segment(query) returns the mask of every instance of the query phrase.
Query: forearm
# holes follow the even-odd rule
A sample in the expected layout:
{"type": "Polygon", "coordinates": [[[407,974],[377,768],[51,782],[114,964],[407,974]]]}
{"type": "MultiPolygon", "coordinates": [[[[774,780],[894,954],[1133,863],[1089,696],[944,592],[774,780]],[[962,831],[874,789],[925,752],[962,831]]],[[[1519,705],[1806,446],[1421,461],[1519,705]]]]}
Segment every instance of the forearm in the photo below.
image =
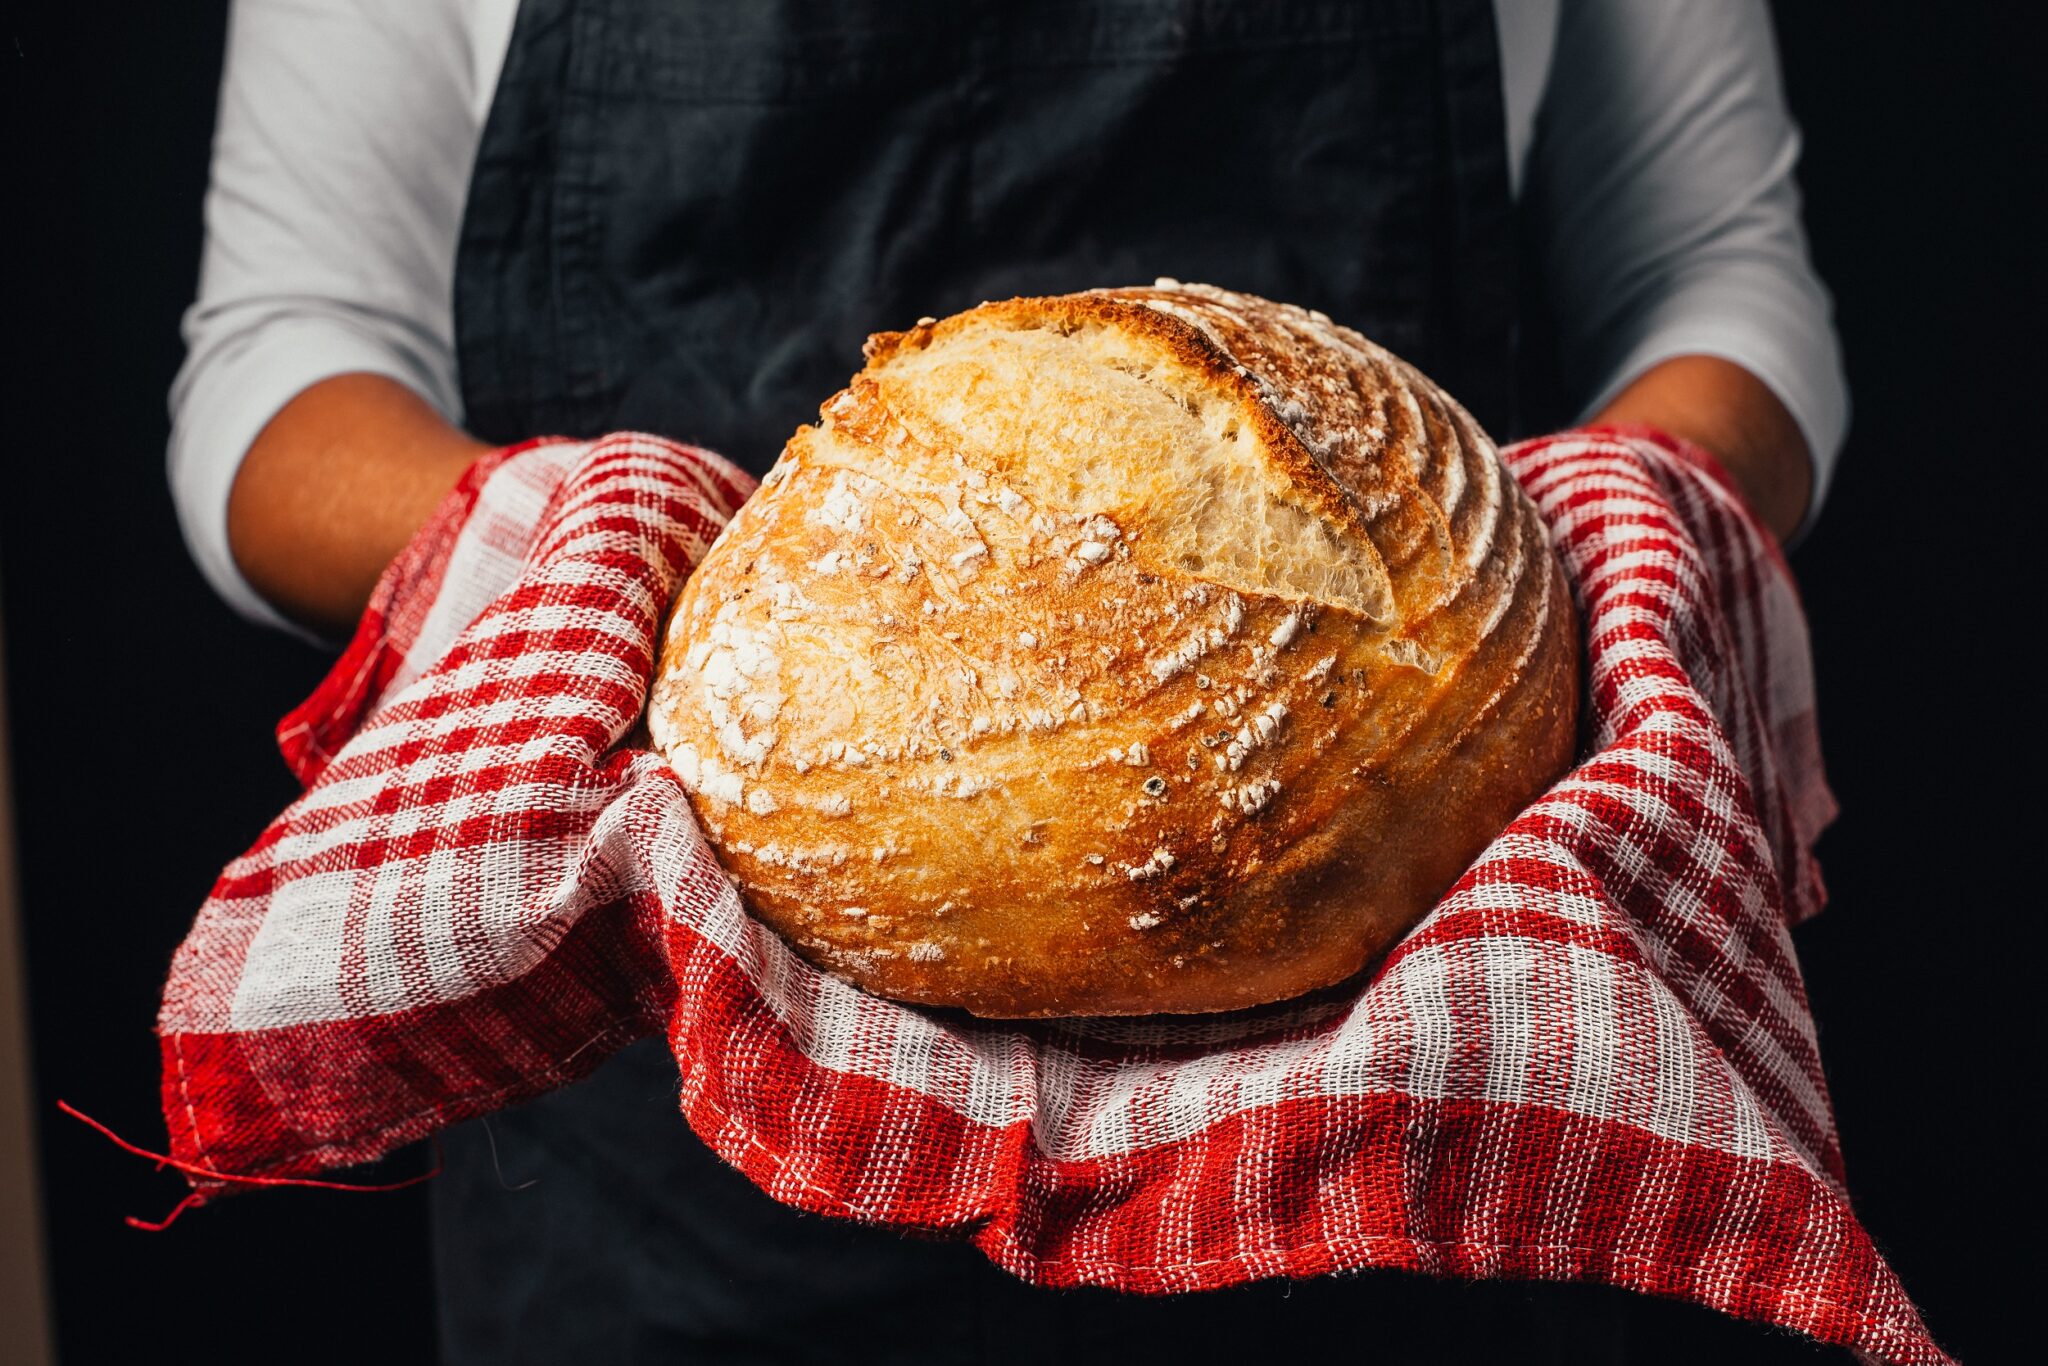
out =
{"type": "Polygon", "coordinates": [[[1625,388],[1592,420],[1602,423],[1643,423],[1687,439],[1712,452],[1732,477],[1758,515],[1782,542],[1803,520],[1812,495],[1812,467],[1806,441],[1792,415],[1767,385],[1741,366],[1717,357],[1689,354],[1666,360],[1650,368],[1625,388]]]}
{"type": "Polygon", "coordinates": [[[248,451],[234,480],[228,506],[228,541],[237,566],[251,585],[279,610],[301,623],[329,633],[346,631],[360,615],[380,574],[470,464],[488,448],[458,429],[405,386],[379,375],[345,374],[317,382],[298,394],[265,426],[248,451]]]}
{"type": "Polygon", "coordinates": [[[1562,398],[1592,406],[1598,419],[1651,422],[1713,451],[1774,533],[1790,535],[1821,492],[1847,423],[1847,395],[1826,292],[1806,249],[1795,175],[1800,143],[1780,82],[1769,7],[1761,0],[1727,0],[1713,4],[1643,4],[1625,0],[1583,0],[1560,8],[1553,65],[1545,86],[1522,196],[1541,280],[1557,329],[1555,345],[1562,398]],[[1618,377],[1634,377],[1625,392],[1613,392],[1618,377]]]}

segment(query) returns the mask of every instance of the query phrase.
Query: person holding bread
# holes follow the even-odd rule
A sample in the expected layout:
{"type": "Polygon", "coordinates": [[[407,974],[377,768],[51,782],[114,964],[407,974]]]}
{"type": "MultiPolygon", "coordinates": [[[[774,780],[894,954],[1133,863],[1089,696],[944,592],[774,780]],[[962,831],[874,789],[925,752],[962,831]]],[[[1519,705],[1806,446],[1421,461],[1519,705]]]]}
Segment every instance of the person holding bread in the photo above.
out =
{"type": "MultiPolygon", "coordinates": [[[[1412,363],[1502,439],[1584,421],[1651,424],[1711,451],[1778,536],[1793,539],[1816,515],[1848,416],[1827,294],[1808,263],[1792,172],[1798,151],[1762,0],[1360,0],[1356,4],[1095,0],[1055,5],[806,0],[770,5],[628,0],[236,0],[221,97],[199,297],[185,320],[189,354],[172,393],[171,482],[191,552],[224,598],[255,622],[325,638],[350,629],[384,568],[479,454],[533,436],[639,429],[710,447],[759,474],[845,378],[868,333],[996,300],[1179,278],[1312,307],[1412,363]]],[[[1364,1330],[1385,1360],[1527,1359],[1531,1342],[1554,1343],[1574,1360],[1629,1360],[1620,1297],[1566,1287],[1464,1287],[1391,1276],[1159,1301],[1029,1290],[966,1249],[793,1214],[717,1162],[674,1116],[675,1064],[657,1039],[630,1048],[588,1081],[453,1135],[433,1203],[446,1361],[911,1359],[945,1361],[1289,1349],[1364,1330]]]]}

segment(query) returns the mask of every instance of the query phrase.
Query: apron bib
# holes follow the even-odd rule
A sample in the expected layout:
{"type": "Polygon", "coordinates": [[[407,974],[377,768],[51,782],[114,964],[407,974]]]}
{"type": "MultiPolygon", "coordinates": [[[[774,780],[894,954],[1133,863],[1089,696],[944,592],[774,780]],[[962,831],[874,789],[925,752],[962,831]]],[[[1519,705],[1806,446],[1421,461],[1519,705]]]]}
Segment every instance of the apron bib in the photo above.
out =
{"type": "Polygon", "coordinates": [[[1495,32],[1488,0],[1264,0],[682,0],[533,0],[521,9],[475,168],[456,274],[457,346],[468,424],[488,441],[638,428],[712,447],[758,473],[856,368],[864,336],[994,299],[1176,276],[1317,307],[1423,367],[1493,428],[1506,429],[1512,384],[1513,244],[1495,32]]]}

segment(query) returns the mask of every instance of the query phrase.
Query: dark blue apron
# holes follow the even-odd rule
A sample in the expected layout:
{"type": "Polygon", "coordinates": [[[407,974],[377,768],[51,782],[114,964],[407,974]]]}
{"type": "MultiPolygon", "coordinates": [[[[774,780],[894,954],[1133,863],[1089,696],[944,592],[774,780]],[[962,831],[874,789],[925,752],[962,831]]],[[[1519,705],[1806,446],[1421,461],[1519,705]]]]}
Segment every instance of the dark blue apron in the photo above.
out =
{"type": "Polygon", "coordinates": [[[646,428],[715,448],[758,472],[858,365],[865,335],[996,298],[1176,276],[1317,306],[1416,362],[1494,427],[1505,426],[1512,378],[1513,247],[1497,46],[1487,0],[533,0],[522,5],[474,172],[456,280],[457,343],[468,424],[488,440],[646,428]]]}
{"type": "MultiPolygon", "coordinates": [[[[1515,259],[1491,0],[673,0],[530,0],[521,8],[474,173],[456,280],[457,343],[469,425],[488,440],[645,428],[717,448],[758,473],[858,364],[864,335],[994,298],[1179,276],[1317,306],[1417,362],[1498,429],[1510,421],[1515,259]]],[[[994,1271],[973,1249],[798,1215],[772,1202],[707,1153],[677,1115],[675,1066],[653,1040],[627,1051],[588,1082],[453,1134],[434,1200],[445,1356],[453,1363],[1243,1360],[1333,1348],[1376,1361],[1551,1360],[1619,1359],[1614,1292],[1464,1286],[1386,1275],[1162,1301],[1032,1290],[994,1271]]]]}

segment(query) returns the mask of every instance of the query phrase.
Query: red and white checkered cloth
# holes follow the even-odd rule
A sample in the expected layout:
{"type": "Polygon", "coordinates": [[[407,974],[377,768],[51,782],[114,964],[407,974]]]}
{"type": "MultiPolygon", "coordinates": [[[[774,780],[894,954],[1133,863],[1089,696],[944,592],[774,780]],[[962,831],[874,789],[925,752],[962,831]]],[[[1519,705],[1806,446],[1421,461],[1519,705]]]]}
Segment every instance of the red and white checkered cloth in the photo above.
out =
{"type": "Polygon", "coordinates": [[[224,873],[174,964],[161,1012],[165,1110],[176,1155],[202,1193],[364,1161],[447,1125],[572,1081],[633,1037],[665,1029],[682,1073],[681,1111],[702,1138],[775,1198],[810,1211],[967,1237],[1006,1270],[1038,1283],[1170,1292],[1376,1266],[1458,1276],[1594,1280],[1697,1301],[1905,1364],[1946,1361],[1849,1206],[1809,1008],[1787,930],[1824,899],[1809,845],[1834,810],[1818,762],[1805,625],[1785,563],[1703,455],[1650,433],[1604,430],[1531,441],[1507,452],[1567,561],[1589,638],[1591,755],[1506,830],[1370,979],[1299,1002],[1223,1017],[1007,1025],[918,1010],[868,996],[812,968],[747,915],[700,833],[677,781],[637,731],[665,604],[752,482],[716,457],[640,435],[516,448],[480,464],[387,574],[359,634],[332,675],[279,733],[308,790],[224,873]]]}

